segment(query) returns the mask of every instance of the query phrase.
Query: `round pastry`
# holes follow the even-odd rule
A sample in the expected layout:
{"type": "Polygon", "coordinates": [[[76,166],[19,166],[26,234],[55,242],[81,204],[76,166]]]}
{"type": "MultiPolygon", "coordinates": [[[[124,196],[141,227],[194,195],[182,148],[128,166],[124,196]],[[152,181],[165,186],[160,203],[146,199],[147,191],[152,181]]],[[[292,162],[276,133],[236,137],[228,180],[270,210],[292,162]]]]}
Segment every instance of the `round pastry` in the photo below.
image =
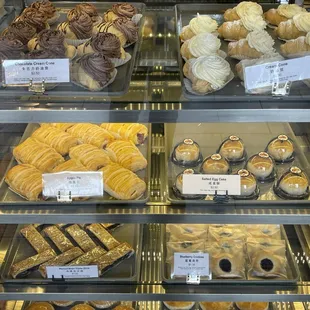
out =
{"type": "Polygon", "coordinates": [[[275,178],[273,174],[274,170],[274,163],[272,158],[265,152],[261,152],[257,154],[252,156],[248,161],[246,167],[247,170],[254,174],[258,181],[270,181],[275,178]]]}
{"type": "Polygon", "coordinates": [[[46,14],[33,8],[29,7],[27,7],[19,17],[17,17],[15,21],[23,21],[35,28],[37,33],[45,29],[49,29],[50,28],[47,22],[47,18],[48,19],[46,14]]]}
{"type": "Polygon", "coordinates": [[[68,21],[58,24],[57,30],[61,31],[65,36],[66,40],[71,40],[66,42],[76,46],[85,42],[80,40],[86,40],[90,38],[92,34],[93,24],[91,19],[88,14],[84,12],[78,11],[74,9],[68,13],[68,21]]]}
{"type": "Polygon", "coordinates": [[[236,305],[239,310],[267,310],[269,307],[269,303],[267,302],[235,302],[236,305]]]}
{"type": "Polygon", "coordinates": [[[5,38],[0,38],[0,60],[13,59],[20,59],[24,56],[23,49],[24,51],[24,46],[22,42],[16,39],[10,40],[9,38],[3,37],[5,38]]]}
{"type": "Polygon", "coordinates": [[[107,11],[104,15],[104,20],[107,22],[112,21],[120,17],[123,18],[132,19],[134,15],[136,15],[138,12],[136,8],[132,5],[128,3],[124,2],[126,3],[118,3],[113,5],[111,9],[107,11]]]}
{"type": "Polygon", "coordinates": [[[69,310],[95,310],[94,308],[87,304],[79,304],[77,305],[76,305],[69,310]]]}
{"type": "Polygon", "coordinates": [[[76,47],[69,45],[65,42],[65,38],[63,33],[58,30],[52,30],[44,30],[39,33],[35,38],[31,39],[28,43],[28,47],[29,51],[38,50],[51,50],[55,53],[61,58],[67,57],[71,59],[75,56],[76,52],[76,47]]]}
{"type": "Polygon", "coordinates": [[[230,302],[199,302],[199,305],[202,310],[227,310],[231,309],[232,305],[232,303],[230,302]]]}
{"type": "Polygon", "coordinates": [[[132,21],[125,18],[118,18],[110,22],[104,22],[99,24],[93,28],[93,34],[97,34],[99,32],[106,32],[114,34],[118,37],[120,41],[122,46],[128,45],[134,43],[138,40],[138,27],[132,21]]]}
{"type": "Polygon", "coordinates": [[[135,309],[129,306],[123,305],[119,305],[112,310],[133,310],[135,309]]]}
{"type": "Polygon", "coordinates": [[[126,55],[125,51],[121,46],[120,41],[117,36],[111,33],[101,32],[103,33],[98,33],[94,36],[88,41],[78,46],[77,51],[79,57],[85,54],[95,53],[99,53],[109,58],[125,59],[126,55]]]}
{"type": "Polygon", "coordinates": [[[218,153],[220,153],[225,159],[231,163],[243,161],[244,160],[246,155],[245,150],[245,148],[243,142],[238,136],[232,135],[231,135],[222,143],[219,149],[218,153]]]}
{"type": "Polygon", "coordinates": [[[205,159],[201,167],[201,172],[207,174],[227,174],[230,172],[230,168],[229,164],[225,158],[224,158],[219,154],[214,154],[205,159]]]}
{"type": "MultiPolygon", "coordinates": [[[[239,176],[240,174],[241,190],[241,194],[240,198],[244,199],[244,197],[250,197],[254,199],[255,192],[257,189],[257,183],[254,175],[245,169],[240,169],[237,173],[239,176]]],[[[258,193],[257,192],[256,199],[258,195],[258,193]]],[[[235,197],[238,198],[238,197],[239,196],[235,197]]]]}
{"type": "Polygon", "coordinates": [[[75,302],[73,301],[53,301],[52,303],[57,306],[60,307],[67,307],[73,304],[75,302]]]}
{"type": "Polygon", "coordinates": [[[28,41],[33,38],[36,34],[36,28],[30,25],[24,21],[16,21],[11,24],[3,33],[4,37],[8,37],[10,40],[15,39],[16,39],[20,41],[25,45],[27,45],[28,41]]]}
{"type": "Polygon", "coordinates": [[[165,306],[165,307],[171,310],[188,310],[194,307],[195,303],[196,302],[188,302],[180,301],[182,302],[170,301],[165,301],[163,302],[165,306]]]}
{"type": "Polygon", "coordinates": [[[98,309],[106,309],[113,308],[119,304],[119,302],[111,301],[91,301],[88,303],[98,309]]]}
{"type": "Polygon", "coordinates": [[[28,310],[54,310],[54,308],[50,303],[46,302],[33,302],[25,309],[28,310]]]}
{"type": "Polygon", "coordinates": [[[282,270],[283,266],[282,267],[283,262],[280,257],[276,255],[271,252],[263,250],[261,250],[257,252],[257,254],[253,257],[252,264],[252,270],[255,275],[262,277],[275,277],[280,275],[282,270]]]}
{"type": "Polygon", "coordinates": [[[55,23],[58,19],[60,16],[53,4],[50,1],[46,0],[38,0],[40,1],[33,2],[30,6],[30,7],[39,11],[45,15],[47,16],[47,23],[51,25],[55,23]]]}
{"type": "Polygon", "coordinates": [[[273,157],[276,162],[280,162],[282,163],[286,162],[291,161],[295,158],[293,156],[294,150],[294,146],[292,141],[285,135],[281,134],[268,143],[266,151],[273,157]]]}
{"type": "Polygon", "coordinates": [[[114,66],[110,59],[99,53],[92,54],[87,54],[83,56],[76,61],[73,66],[73,79],[84,87],[92,91],[98,91],[104,88],[116,74],[114,66]]]}
{"type": "Polygon", "coordinates": [[[82,11],[89,15],[92,21],[94,26],[102,22],[102,18],[99,14],[96,7],[93,4],[84,2],[85,3],[78,4],[75,9],[79,11],[82,11]]]}
{"type": "Polygon", "coordinates": [[[175,164],[183,166],[195,166],[202,161],[199,145],[196,142],[191,139],[187,138],[188,139],[185,139],[175,147],[172,156],[172,160],[175,164]]]}
{"type": "Polygon", "coordinates": [[[280,198],[289,199],[303,199],[309,197],[309,182],[307,177],[303,171],[299,167],[294,166],[289,169],[277,182],[274,188],[276,193],[280,198]]]}

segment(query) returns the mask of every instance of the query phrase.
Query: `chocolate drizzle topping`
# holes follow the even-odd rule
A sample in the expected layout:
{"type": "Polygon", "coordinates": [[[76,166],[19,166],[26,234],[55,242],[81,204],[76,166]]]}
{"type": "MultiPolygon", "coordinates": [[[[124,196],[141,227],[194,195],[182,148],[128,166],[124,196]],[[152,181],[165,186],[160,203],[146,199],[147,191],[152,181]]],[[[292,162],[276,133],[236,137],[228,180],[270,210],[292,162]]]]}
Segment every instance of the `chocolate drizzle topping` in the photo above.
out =
{"type": "Polygon", "coordinates": [[[42,13],[42,12],[30,7],[24,10],[22,14],[18,19],[26,22],[35,28],[37,32],[39,32],[45,29],[46,29],[46,24],[47,18],[46,14],[42,13]]]}
{"type": "Polygon", "coordinates": [[[99,84],[102,88],[111,78],[111,73],[112,73],[114,69],[114,65],[112,64],[111,60],[103,55],[98,53],[93,53],[95,54],[87,54],[78,59],[77,62],[86,73],[99,83],[99,84]]]}
{"type": "Polygon", "coordinates": [[[138,39],[138,27],[132,21],[125,18],[118,18],[113,21],[114,26],[126,36],[128,44],[129,43],[133,43],[137,41],[138,39]]]}
{"type": "Polygon", "coordinates": [[[36,33],[36,29],[35,28],[24,21],[18,21],[14,22],[8,27],[6,32],[4,36],[10,38],[8,39],[12,39],[14,38],[20,41],[25,45],[27,44],[29,40],[33,38],[36,33]]]}
{"type": "Polygon", "coordinates": [[[76,9],[72,9],[68,14],[69,26],[72,31],[78,39],[87,39],[91,37],[93,25],[92,20],[89,15],[84,12],[80,12],[76,9]]]}
{"type": "Polygon", "coordinates": [[[51,50],[60,57],[65,57],[66,49],[65,51],[64,42],[64,35],[61,31],[57,30],[42,30],[38,35],[38,43],[40,47],[40,49],[48,50],[50,49],[51,50]]]}
{"type": "Polygon", "coordinates": [[[130,20],[136,13],[137,15],[137,9],[132,5],[128,3],[119,3],[113,5],[111,11],[115,14],[121,17],[129,18],[130,20]]]}
{"type": "Polygon", "coordinates": [[[120,58],[121,56],[121,45],[120,41],[116,35],[110,33],[102,32],[104,33],[99,33],[90,40],[89,42],[85,43],[85,45],[91,45],[91,46],[95,52],[100,53],[109,58],[120,58]]]}
{"type": "Polygon", "coordinates": [[[39,11],[45,14],[48,18],[52,18],[54,15],[56,11],[56,9],[52,3],[50,1],[46,0],[39,0],[41,1],[37,1],[33,3],[32,3],[30,7],[39,11]]]}
{"type": "Polygon", "coordinates": [[[16,39],[12,40],[9,39],[4,37],[5,38],[0,38],[0,59],[4,60],[5,59],[19,59],[24,55],[23,53],[24,45],[21,41],[17,40],[16,39]]]}

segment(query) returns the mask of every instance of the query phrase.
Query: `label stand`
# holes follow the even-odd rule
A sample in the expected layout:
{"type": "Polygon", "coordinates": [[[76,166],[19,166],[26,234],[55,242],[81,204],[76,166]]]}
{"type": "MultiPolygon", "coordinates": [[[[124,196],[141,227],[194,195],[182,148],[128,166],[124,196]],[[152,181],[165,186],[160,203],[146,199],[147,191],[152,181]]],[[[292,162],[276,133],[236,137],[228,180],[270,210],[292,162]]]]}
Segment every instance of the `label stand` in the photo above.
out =
{"type": "Polygon", "coordinates": [[[290,86],[291,88],[292,82],[290,81],[288,81],[283,84],[285,85],[281,87],[279,83],[280,82],[274,82],[272,85],[272,96],[280,96],[278,97],[288,96],[290,91],[290,86]]]}
{"type": "Polygon", "coordinates": [[[186,282],[187,284],[198,285],[200,284],[200,275],[194,274],[188,274],[186,278],[186,282]]]}
{"type": "Polygon", "coordinates": [[[65,282],[65,279],[63,275],[62,274],[61,278],[56,278],[55,279],[54,274],[51,279],[52,279],[53,282],[65,282]]]}
{"type": "Polygon", "coordinates": [[[28,90],[29,92],[33,92],[37,94],[44,94],[45,90],[46,90],[45,87],[45,80],[43,79],[41,83],[33,83],[33,81],[31,78],[29,81],[28,90]]]}
{"type": "Polygon", "coordinates": [[[64,191],[58,191],[57,197],[57,201],[60,202],[62,202],[67,203],[72,202],[72,198],[71,191],[67,191],[63,190],[64,191]]]}
{"type": "Polygon", "coordinates": [[[228,190],[226,190],[226,194],[224,195],[218,195],[217,192],[219,191],[215,190],[215,193],[213,199],[214,202],[219,204],[223,204],[228,202],[229,201],[228,190]]]}

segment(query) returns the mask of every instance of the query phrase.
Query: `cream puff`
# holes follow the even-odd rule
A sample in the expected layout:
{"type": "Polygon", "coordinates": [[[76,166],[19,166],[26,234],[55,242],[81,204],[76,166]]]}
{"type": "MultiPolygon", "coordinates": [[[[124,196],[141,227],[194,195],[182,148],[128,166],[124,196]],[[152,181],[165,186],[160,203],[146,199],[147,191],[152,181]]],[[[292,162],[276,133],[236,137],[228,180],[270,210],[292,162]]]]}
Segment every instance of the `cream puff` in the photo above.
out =
{"type": "Polygon", "coordinates": [[[254,155],[249,159],[247,163],[246,168],[249,172],[253,173],[257,180],[262,181],[270,181],[274,179],[274,162],[272,158],[270,157],[268,153],[265,152],[261,152],[255,155],[254,155]]]}
{"type": "Polygon", "coordinates": [[[236,173],[241,176],[240,177],[241,191],[241,195],[239,196],[235,196],[236,199],[240,198],[243,199],[247,198],[254,199],[258,197],[258,189],[256,179],[254,175],[252,173],[245,169],[241,169],[236,173]]]}
{"type": "Polygon", "coordinates": [[[224,158],[231,163],[239,162],[244,160],[246,155],[245,150],[245,148],[243,142],[238,136],[232,135],[231,135],[222,143],[218,151],[224,158]]]}
{"type": "Polygon", "coordinates": [[[201,167],[201,172],[205,174],[228,174],[230,171],[230,167],[228,161],[223,157],[219,154],[214,154],[205,159],[201,167]]]}
{"type": "Polygon", "coordinates": [[[189,138],[185,139],[175,147],[172,156],[172,161],[176,164],[182,166],[195,166],[199,164],[202,160],[202,156],[200,152],[200,148],[198,144],[193,140],[189,138]]]}
{"type": "Polygon", "coordinates": [[[276,162],[285,163],[283,162],[288,162],[294,160],[294,155],[293,157],[294,150],[294,146],[292,141],[286,135],[282,134],[272,140],[268,143],[266,151],[271,155],[276,162]]]}

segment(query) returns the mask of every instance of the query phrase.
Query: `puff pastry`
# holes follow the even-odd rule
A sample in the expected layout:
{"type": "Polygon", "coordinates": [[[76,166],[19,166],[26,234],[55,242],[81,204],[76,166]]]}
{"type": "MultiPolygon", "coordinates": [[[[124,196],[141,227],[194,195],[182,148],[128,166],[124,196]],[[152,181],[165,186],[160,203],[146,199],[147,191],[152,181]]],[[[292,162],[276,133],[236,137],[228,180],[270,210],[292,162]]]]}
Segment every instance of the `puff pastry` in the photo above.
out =
{"type": "Polygon", "coordinates": [[[93,145],[98,147],[99,148],[103,148],[110,142],[114,140],[114,136],[106,130],[103,128],[93,124],[87,123],[78,123],[80,124],[76,124],[67,130],[68,133],[77,138],[83,143],[85,143],[93,145]]]}
{"type": "Polygon", "coordinates": [[[142,169],[146,168],[147,164],[146,160],[138,148],[130,141],[117,140],[112,142],[107,145],[105,150],[109,156],[112,161],[119,164],[125,168],[135,172],[142,169]]]}
{"type": "Polygon", "coordinates": [[[111,161],[108,155],[102,150],[92,145],[88,144],[81,144],[70,149],[69,156],[73,159],[77,161],[87,168],[89,170],[94,171],[106,166],[107,165],[111,163],[111,161]]]}
{"type": "Polygon", "coordinates": [[[31,201],[37,201],[41,199],[42,189],[42,173],[37,169],[33,166],[28,164],[23,164],[12,167],[8,172],[5,178],[5,181],[11,189],[19,195],[31,201]]]}
{"type": "Polygon", "coordinates": [[[92,263],[107,253],[104,249],[99,246],[98,246],[84,254],[73,261],[69,264],[70,266],[87,265],[91,264],[92,263]]]}
{"type": "Polygon", "coordinates": [[[14,157],[19,163],[26,164],[30,164],[34,166],[38,169],[43,172],[51,172],[58,165],[64,162],[64,158],[59,154],[51,147],[43,143],[42,143],[35,139],[30,137],[13,149],[13,153],[14,157]]]}
{"type": "Polygon", "coordinates": [[[148,130],[146,126],[142,124],[136,123],[102,123],[101,127],[109,131],[113,134],[116,139],[130,140],[131,141],[135,144],[143,144],[148,135],[148,130]]]}
{"type": "Polygon", "coordinates": [[[57,226],[49,226],[43,230],[44,232],[52,241],[61,252],[65,252],[75,247],[74,246],[68,238],[61,232],[57,226]]]}
{"type": "Polygon", "coordinates": [[[39,253],[43,252],[52,248],[50,246],[48,243],[43,237],[32,224],[21,229],[20,232],[24,237],[31,245],[35,250],[38,254],[39,253]]]}
{"type": "Polygon", "coordinates": [[[137,199],[142,196],[146,189],[146,183],[142,180],[135,174],[129,170],[115,163],[113,163],[99,170],[103,172],[104,189],[107,193],[116,198],[122,200],[132,200],[137,199]]]}
{"type": "Polygon", "coordinates": [[[96,247],[96,244],[94,242],[88,235],[79,225],[75,224],[66,228],[66,231],[82,249],[82,250],[86,252],[91,250],[96,247]]]}
{"type": "Polygon", "coordinates": [[[53,169],[54,174],[55,172],[72,171],[88,171],[87,168],[82,165],[82,164],[75,160],[71,159],[59,165],[53,169]]]}
{"type": "Polygon", "coordinates": [[[72,147],[76,146],[78,143],[78,139],[61,130],[51,126],[42,126],[33,132],[32,137],[43,143],[44,143],[55,149],[56,151],[62,155],[65,155],[69,153],[69,149],[72,147]]]}
{"type": "Polygon", "coordinates": [[[39,125],[44,126],[50,126],[54,127],[63,131],[67,131],[70,128],[76,124],[74,123],[42,123],[39,125]]]}

